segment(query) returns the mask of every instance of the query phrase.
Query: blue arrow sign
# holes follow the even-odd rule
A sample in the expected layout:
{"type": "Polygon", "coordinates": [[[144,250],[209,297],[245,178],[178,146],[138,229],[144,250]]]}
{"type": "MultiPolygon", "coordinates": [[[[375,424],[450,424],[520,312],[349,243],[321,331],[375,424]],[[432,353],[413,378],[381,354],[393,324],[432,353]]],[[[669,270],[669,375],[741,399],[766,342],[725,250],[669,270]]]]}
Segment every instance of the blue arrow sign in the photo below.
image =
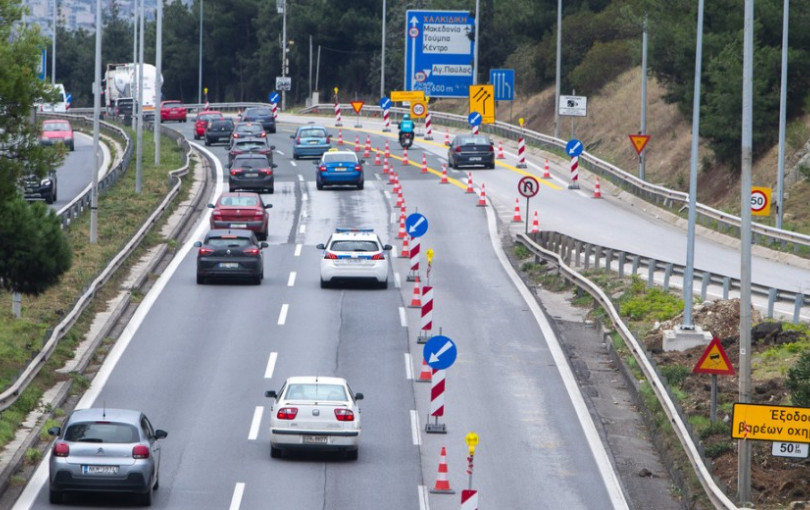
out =
{"type": "Polygon", "coordinates": [[[274,91],[269,94],[268,97],[269,102],[275,104],[279,102],[280,100],[280,95],[279,93],[274,91]]]}
{"type": "Polygon", "coordinates": [[[69,93],[67,93],[66,96],[66,103],[71,104],[72,104],[73,98],[73,96],[69,93]]]}
{"type": "Polygon", "coordinates": [[[468,11],[436,11],[410,10],[406,12],[405,41],[405,81],[404,90],[423,90],[427,97],[469,97],[469,86],[473,84],[474,43],[469,36],[475,29],[475,20],[468,11]]]}
{"type": "Polygon", "coordinates": [[[47,49],[41,49],[41,58],[39,67],[38,72],[39,79],[44,81],[46,77],[47,63],[47,49]]]}
{"type": "Polygon", "coordinates": [[[380,100],[379,104],[380,108],[384,109],[388,109],[392,106],[392,102],[389,98],[384,96],[380,100]]]}
{"type": "Polygon", "coordinates": [[[457,350],[456,346],[452,340],[445,336],[437,335],[430,338],[424,346],[423,351],[424,360],[433,369],[441,370],[449,368],[454,362],[457,356],[457,350]]]}
{"type": "Polygon", "coordinates": [[[514,100],[515,88],[515,75],[513,69],[490,69],[489,83],[493,85],[494,91],[494,99],[497,101],[510,101],[514,100]]]}
{"type": "Polygon", "coordinates": [[[482,120],[482,116],[480,113],[476,112],[471,112],[468,116],[468,123],[472,126],[477,126],[481,124],[482,120]]]}
{"type": "Polygon", "coordinates": [[[583,146],[582,142],[576,139],[572,139],[567,143],[566,148],[566,152],[569,156],[574,157],[579,156],[583,151],[583,146]]]}
{"type": "Polygon", "coordinates": [[[425,234],[428,228],[428,222],[425,216],[419,213],[412,213],[406,218],[405,223],[406,231],[410,236],[415,238],[420,237],[425,234]]]}

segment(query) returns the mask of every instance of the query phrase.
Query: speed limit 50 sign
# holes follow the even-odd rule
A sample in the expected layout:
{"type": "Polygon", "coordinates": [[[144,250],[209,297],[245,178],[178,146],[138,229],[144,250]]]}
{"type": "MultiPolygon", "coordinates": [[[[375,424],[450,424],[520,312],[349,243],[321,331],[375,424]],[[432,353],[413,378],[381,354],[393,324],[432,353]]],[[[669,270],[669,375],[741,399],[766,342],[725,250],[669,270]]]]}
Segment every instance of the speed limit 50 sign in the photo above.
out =
{"type": "Polygon", "coordinates": [[[751,191],[751,215],[770,216],[771,196],[772,188],[752,186],[751,191]]]}

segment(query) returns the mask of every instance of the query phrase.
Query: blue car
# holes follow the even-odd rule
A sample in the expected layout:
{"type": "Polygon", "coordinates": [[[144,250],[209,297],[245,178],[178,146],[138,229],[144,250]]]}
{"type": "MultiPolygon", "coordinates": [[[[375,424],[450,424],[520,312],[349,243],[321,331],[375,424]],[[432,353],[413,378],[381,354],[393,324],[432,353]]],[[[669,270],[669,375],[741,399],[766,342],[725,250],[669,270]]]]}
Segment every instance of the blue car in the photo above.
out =
{"type": "Polygon", "coordinates": [[[316,186],[318,190],[322,190],[324,186],[335,185],[352,185],[362,190],[364,186],[364,174],[363,167],[365,160],[359,160],[354,152],[348,151],[340,151],[336,149],[331,149],[323,154],[320,161],[314,163],[317,165],[316,178],[316,186]]]}
{"type": "Polygon", "coordinates": [[[295,134],[290,137],[294,139],[293,152],[293,158],[298,159],[302,157],[320,157],[331,148],[331,137],[324,127],[312,124],[309,124],[298,128],[295,134]]]}

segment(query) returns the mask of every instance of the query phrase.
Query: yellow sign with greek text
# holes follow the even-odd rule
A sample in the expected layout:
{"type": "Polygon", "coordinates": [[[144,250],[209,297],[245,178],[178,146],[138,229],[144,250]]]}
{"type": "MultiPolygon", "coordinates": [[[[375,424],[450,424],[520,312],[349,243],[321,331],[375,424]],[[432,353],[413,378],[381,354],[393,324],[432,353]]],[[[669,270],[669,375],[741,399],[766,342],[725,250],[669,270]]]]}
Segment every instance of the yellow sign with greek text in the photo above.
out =
{"type": "Polygon", "coordinates": [[[739,403],[735,403],[733,407],[732,422],[732,438],[741,439],[771,441],[780,441],[798,443],[810,443],[810,408],[739,403]]]}

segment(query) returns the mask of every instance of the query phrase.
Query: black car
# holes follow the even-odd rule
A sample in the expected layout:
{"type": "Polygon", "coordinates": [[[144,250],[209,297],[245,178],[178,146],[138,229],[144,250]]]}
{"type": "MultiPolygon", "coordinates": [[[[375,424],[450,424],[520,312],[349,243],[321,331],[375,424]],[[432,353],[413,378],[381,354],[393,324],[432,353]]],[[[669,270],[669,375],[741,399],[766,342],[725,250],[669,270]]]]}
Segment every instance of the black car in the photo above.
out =
{"type": "Polygon", "coordinates": [[[272,156],[276,146],[268,146],[265,138],[237,138],[232,141],[229,151],[229,167],[236,156],[244,154],[260,154],[272,161],[272,156]]]}
{"type": "Polygon", "coordinates": [[[273,169],[278,166],[272,162],[272,159],[262,154],[254,153],[248,153],[235,156],[231,164],[229,174],[229,192],[240,190],[274,193],[274,174],[273,169]]]}
{"type": "Polygon", "coordinates": [[[248,107],[241,113],[240,121],[245,122],[259,122],[267,133],[276,133],[276,125],[275,118],[271,109],[267,107],[248,107]]]}
{"type": "Polygon", "coordinates": [[[42,178],[32,174],[22,178],[19,183],[26,201],[40,201],[44,200],[47,204],[53,204],[57,199],[57,177],[55,171],[50,171],[46,177],[42,178]]]}
{"type": "Polygon", "coordinates": [[[262,249],[268,247],[268,242],[259,241],[253,231],[242,229],[213,229],[208,232],[203,241],[194,242],[194,246],[198,248],[197,259],[197,273],[196,278],[197,284],[205,284],[210,279],[246,279],[257,285],[261,284],[264,274],[262,249]]]}
{"type": "Polygon", "coordinates": [[[448,165],[452,168],[459,168],[462,166],[484,166],[484,168],[495,169],[495,155],[493,143],[489,137],[485,135],[457,135],[453,140],[448,150],[448,165]]]}
{"type": "Polygon", "coordinates": [[[216,143],[222,140],[229,144],[234,128],[234,124],[232,119],[228,118],[218,118],[209,120],[206,125],[204,136],[206,146],[216,143]]]}

